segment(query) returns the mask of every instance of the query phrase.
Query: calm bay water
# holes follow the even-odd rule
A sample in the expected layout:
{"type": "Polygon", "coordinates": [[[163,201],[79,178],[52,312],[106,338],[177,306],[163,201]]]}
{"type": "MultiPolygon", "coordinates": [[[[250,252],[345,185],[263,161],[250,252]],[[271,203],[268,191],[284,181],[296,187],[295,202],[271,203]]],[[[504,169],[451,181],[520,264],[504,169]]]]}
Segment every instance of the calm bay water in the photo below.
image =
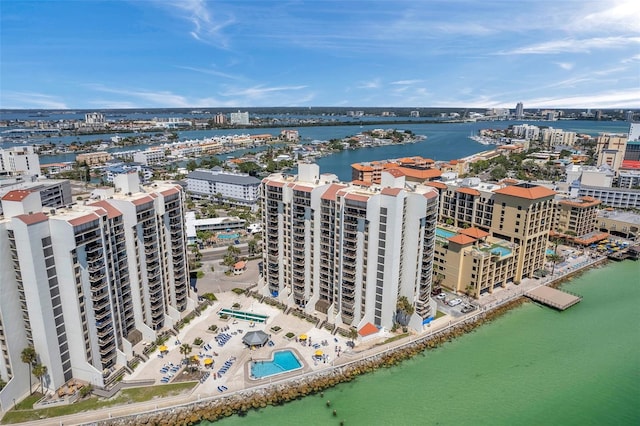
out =
{"type": "MultiPolygon", "coordinates": [[[[216,423],[222,426],[243,425],[337,425],[343,419],[345,425],[539,425],[640,425],[640,282],[640,262],[625,261],[590,271],[562,287],[584,297],[581,303],[562,313],[530,302],[472,333],[392,368],[381,370],[325,391],[324,396],[314,395],[284,405],[250,412],[244,417],[233,416],[216,423]],[[326,408],[325,401],[331,399],[331,408],[326,408]]],[[[201,426],[212,424],[204,421],[201,426]]]]}
{"type": "MultiPolygon", "coordinates": [[[[524,123],[516,121],[483,122],[469,123],[434,123],[398,124],[391,121],[385,125],[351,125],[303,127],[297,128],[304,144],[314,140],[327,140],[347,137],[363,131],[378,128],[393,128],[413,131],[416,134],[426,136],[426,140],[413,144],[387,146],[354,150],[348,150],[319,159],[321,173],[334,173],[343,181],[351,180],[350,164],[354,163],[412,156],[420,156],[437,160],[458,159],[493,148],[478,143],[469,139],[469,135],[476,134],[478,130],[487,128],[506,129],[509,125],[524,123]]],[[[599,133],[628,133],[629,123],[621,121],[568,121],[542,121],[529,123],[539,126],[547,126],[595,136],[599,133]]],[[[180,140],[195,139],[217,136],[239,134],[258,134],[262,133],[279,134],[281,128],[261,128],[259,129],[204,130],[178,131],[180,140]]],[[[76,141],[110,140],[113,134],[54,137],[31,140],[28,144],[57,143],[70,143],[76,141]]],[[[50,156],[42,156],[40,160],[42,164],[75,160],[75,153],[50,156]]],[[[110,149],[110,151],[140,150],[147,149],[146,144],[110,149]]],[[[0,147],[7,148],[16,145],[8,142],[1,142],[0,147]]],[[[134,134],[121,134],[121,136],[131,136],[134,134]]]]}

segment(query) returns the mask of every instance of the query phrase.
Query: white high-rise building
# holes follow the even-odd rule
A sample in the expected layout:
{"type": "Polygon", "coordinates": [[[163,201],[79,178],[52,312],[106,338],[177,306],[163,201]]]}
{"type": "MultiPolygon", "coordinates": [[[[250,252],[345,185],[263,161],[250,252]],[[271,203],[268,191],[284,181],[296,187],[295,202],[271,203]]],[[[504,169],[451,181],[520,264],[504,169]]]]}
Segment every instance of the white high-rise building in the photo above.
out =
{"type": "Polygon", "coordinates": [[[21,146],[7,149],[0,149],[0,175],[12,175],[21,174],[35,176],[39,176],[41,172],[40,167],[39,156],[34,151],[33,147],[29,146],[21,146]]]}
{"type": "Polygon", "coordinates": [[[379,328],[391,328],[396,320],[397,302],[403,295],[415,310],[407,322],[413,328],[422,329],[424,322],[435,315],[435,305],[430,297],[438,200],[437,190],[423,185],[406,183],[404,176],[391,170],[382,174],[381,183],[369,186],[338,183],[335,175],[320,175],[318,165],[300,163],[297,176],[274,174],[262,181],[261,206],[265,245],[263,281],[259,284],[261,293],[310,313],[317,311],[327,314],[329,324],[360,329],[369,323],[379,328]]]}
{"type": "Polygon", "coordinates": [[[517,120],[521,120],[524,116],[524,111],[523,104],[522,102],[518,102],[516,105],[515,112],[515,119],[517,120]]]}
{"type": "Polygon", "coordinates": [[[38,192],[12,190],[1,199],[5,217],[0,221],[0,376],[7,384],[0,392],[0,402],[3,410],[11,406],[11,401],[29,393],[28,366],[21,361],[21,351],[31,345],[38,354],[38,362],[46,366],[48,371],[44,381],[44,388],[53,392],[73,378],[98,387],[107,387],[119,378],[136,351],[142,352],[143,341],[154,341],[160,332],[172,326],[196,306],[189,287],[184,218],[184,193],[179,185],[158,182],[152,187],[140,188],[137,173],[116,176],[115,185],[104,199],[57,209],[43,209],[38,192]]]}
{"type": "Polygon", "coordinates": [[[238,111],[238,112],[230,114],[230,124],[233,125],[238,124],[242,125],[246,125],[250,124],[249,117],[249,113],[247,112],[242,112],[238,111]]]}

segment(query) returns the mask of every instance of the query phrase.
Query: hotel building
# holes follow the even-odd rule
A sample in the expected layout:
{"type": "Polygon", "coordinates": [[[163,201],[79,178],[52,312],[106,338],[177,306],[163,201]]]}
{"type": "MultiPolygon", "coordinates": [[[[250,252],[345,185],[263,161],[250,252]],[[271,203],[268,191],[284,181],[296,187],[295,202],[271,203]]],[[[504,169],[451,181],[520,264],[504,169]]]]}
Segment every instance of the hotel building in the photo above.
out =
{"type": "Polygon", "coordinates": [[[166,183],[145,187],[139,185],[137,173],[117,176],[108,196],[103,199],[57,209],[43,209],[38,192],[15,190],[2,197],[4,216],[0,220],[0,375],[7,384],[0,392],[0,402],[3,410],[29,392],[28,366],[20,360],[21,350],[32,345],[38,355],[38,361],[49,369],[43,384],[47,390],[56,390],[72,379],[78,379],[97,387],[108,387],[121,376],[137,351],[142,352],[143,341],[154,341],[160,332],[172,326],[194,308],[195,301],[190,294],[186,253],[186,235],[184,223],[184,195],[180,186],[166,183]]]}
{"type": "Polygon", "coordinates": [[[442,171],[434,167],[435,161],[417,156],[415,157],[410,157],[394,160],[376,161],[364,163],[358,163],[352,164],[352,180],[361,182],[378,184],[381,182],[382,172],[386,170],[397,169],[405,176],[407,181],[416,182],[422,182],[439,178],[442,174],[442,171]]]}
{"type": "Polygon", "coordinates": [[[207,199],[216,199],[218,195],[230,203],[240,205],[252,206],[257,205],[260,185],[260,180],[247,174],[233,173],[226,172],[219,168],[215,168],[210,170],[202,169],[198,169],[189,173],[186,180],[188,193],[194,198],[207,199]]]}
{"type": "Polygon", "coordinates": [[[411,328],[422,329],[424,322],[435,315],[435,304],[431,300],[432,266],[438,203],[437,191],[427,186],[408,184],[402,174],[393,169],[382,173],[380,184],[339,183],[335,175],[320,175],[318,165],[300,163],[298,176],[275,174],[263,180],[261,186],[261,207],[265,246],[263,253],[264,269],[259,291],[290,306],[302,309],[308,313],[320,312],[326,314],[328,323],[358,329],[369,323],[381,328],[391,328],[394,324],[398,299],[404,295],[416,310],[408,321],[411,328]]]}
{"type": "Polygon", "coordinates": [[[524,278],[531,277],[544,266],[548,237],[553,221],[553,200],[555,192],[545,187],[523,182],[510,185],[485,183],[476,178],[468,178],[441,182],[425,182],[439,190],[440,194],[439,222],[448,225],[438,230],[440,245],[436,248],[434,273],[439,274],[444,286],[457,291],[464,291],[477,297],[484,292],[492,292],[493,288],[503,286],[509,282],[518,283],[524,278]]]}

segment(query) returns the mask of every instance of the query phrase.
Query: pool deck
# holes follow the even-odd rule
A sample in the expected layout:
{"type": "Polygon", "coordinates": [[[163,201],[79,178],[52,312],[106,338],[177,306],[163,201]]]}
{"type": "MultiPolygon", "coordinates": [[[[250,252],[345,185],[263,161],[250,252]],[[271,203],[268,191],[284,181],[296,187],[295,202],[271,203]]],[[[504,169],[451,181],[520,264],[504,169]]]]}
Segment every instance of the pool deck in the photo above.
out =
{"type": "Polygon", "coordinates": [[[147,361],[141,363],[132,374],[126,376],[123,382],[154,378],[156,385],[161,385],[160,379],[165,375],[159,372],[163,365],[170,363],[179,364],[184,357],[180,352],[180,344],[189,343],[193,349],[190,356],[202,354],[201,367],[205,371],[202,361],[209,356],[215,361],[209,369],[212,374],[202,383],[198,384],[192,394],[204,396],[222,395],[251,387],[291,378],[301,374],[322,370],[331,364],[313,360],[316,349],[312,345],[326,340],[328,345],[319,347],[330,357],[329,362],[337,355],[339,349],[341,356],[350,349],[346,346],[347,339],[341,336],[333,336],[329,331],[317,328],[312,324],[269,305],[263,304],[252,298],[230,292],[216,293],[218,300],[192,321],[175,337],[170,338],[165,344],[169,350],[162,358],[158,358],[158,350],[152,353],[147,361]],[[250,361],[257,359],[271,359],[273,351],[289,349],[294,352],[302,364],[302,368],[293,371],[259,379],[251,379],[250,374],[250,361]],[[220,319],[218,313],[222,308],[230,306],[236,302],[242,306],[236,309],[269,316],[266,324],[255,323],[251,328],[249,321],[229,319],[225,320],[220,319]],[[274,345],[251,349],[243,345],[242,338],[246,332],[261,330],[270,335],[274,345]],[[230,328],[225,332],[232,336],[223,347],[218,346],[214,338],[223,327],[230,328]],[[219,378],[215,375],[224,363],[235,356],[234,364],[219,378]],[[201,337],[206,345],[208,343],[213,347],[208,351],[193,345],[195,337],[201,337]],[[220,328],[215,334],[207,329],[212,324],[216,324],[220,328]],[[306,342],[300,341],[295,337],[305,334],[309,337],[306,342]],[[221,394],[217,388],[222,384],[229,389],[221,394]],[[284,336],[291,331],[296,336],[290,339],[284,336]],[[276,333],[271,329],[276,325],[282,329],[276,333]]]}

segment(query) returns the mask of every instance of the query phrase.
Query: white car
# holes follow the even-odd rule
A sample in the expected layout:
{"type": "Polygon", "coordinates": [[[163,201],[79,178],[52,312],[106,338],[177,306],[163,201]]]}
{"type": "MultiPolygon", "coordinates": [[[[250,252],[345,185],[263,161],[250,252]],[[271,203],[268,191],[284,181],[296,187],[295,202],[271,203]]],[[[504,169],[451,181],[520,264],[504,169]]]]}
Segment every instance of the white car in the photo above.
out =
{"type": "Polygon", "coordinates": [[[462,300],[458,298],[454,299],[453,299],[448,302],[448,305],[454,307],[452,306],[456,306],[462,303],[462,300]]]}
{"type": "Polygon", "coordinates": [[[436,296],[436,299],[443,300],[446,298],[446,294],[445,293],[441,293],[436,296]]]}

